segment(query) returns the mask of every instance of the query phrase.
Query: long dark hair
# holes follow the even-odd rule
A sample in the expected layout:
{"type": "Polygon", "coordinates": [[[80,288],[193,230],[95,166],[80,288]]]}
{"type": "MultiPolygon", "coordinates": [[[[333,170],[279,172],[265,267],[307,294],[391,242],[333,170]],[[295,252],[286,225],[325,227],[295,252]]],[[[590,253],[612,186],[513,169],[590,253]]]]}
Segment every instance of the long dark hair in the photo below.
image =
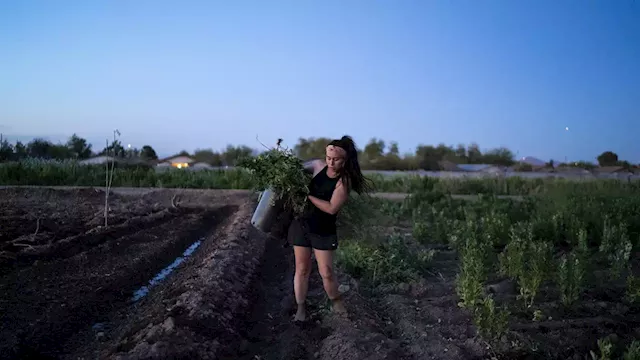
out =
{"type": "Polygon", "coordinates": [[[358,160],[358,154],[356,146],[352,138],[345,135],[340,139],[332,140],[328,145],[337,146],[345,150],[346,154],[345,163],[343,169],[339,175],[347,187],[348,191],[355,190],[358,194],[369,193],[373,190],[373,184],[370,179],[366,178],[362,173],[358,160]]]}

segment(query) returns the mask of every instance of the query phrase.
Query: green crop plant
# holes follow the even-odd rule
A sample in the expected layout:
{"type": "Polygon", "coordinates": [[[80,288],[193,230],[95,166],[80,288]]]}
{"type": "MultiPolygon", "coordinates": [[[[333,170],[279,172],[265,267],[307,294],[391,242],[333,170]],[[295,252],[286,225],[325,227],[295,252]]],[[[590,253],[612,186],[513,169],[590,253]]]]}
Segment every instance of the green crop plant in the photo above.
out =
{"type": "Polygon", "coordinates": [[[448,239],[448,235],[452,226],[452,222],[445,214],[445,210],[438,209],[434,206],[424,206],[416,209],[413,213],[412,237],[422,244],[447,243],[448,239]]]}
{"type": "Polygon", "coordinates": [[[640,360],[640,340],[633,340],[626,349],[625,353],[623,355],[623,360],[640,360]]]}
{"type": "Polygon", "coordinates": [[[504,247],[508,241],[509,233],[509,221],[508,216],[504,213],[497,212],[495,209],[491,209],[485,215],[480,218],[481,231],[486,241],[496,248],[504,247]]]}
{"type": "Polygon", "coordinates": [[[539,309],[537,309],[533,312],[533,316],[532,321],[537,322],[541,321],[544,319],[544,315],[542,311],[539,309]]]}
{"type": "Polygon", "coordinates": [[[498,257],[501,275],[517,280],[520,292],[519,297],[527,307],[531,307],[541,284],[548,276],[550,272],[549,264],[552,258],[553,245],[548,242],[534,242],[533,237],[533,228],[532,223],[516,223],[511,229],[509,242],[503,251],[498,257]]]}
{"type": "Polygon", "coordinates": [[[623,276],[624,271],[628,269],[629,265],[629,260],[633,246],[629,238],[625,224],[621,223],[618,225],[611,225],[611,221],[607,218],[605,220],[601,243],[599,249],[600,253],[606,258],[610,266],[610,270],[609,272],[611,280],[616,280],[623,276]]]}
{"type": "Polygon", "coordinates": [[[482,299],[473,311],[473,318],[474,324],[477,328],[481,336],[490,339],[498,339],[508,331],[508,321],[510,314],[508,310],[496,306],[494,299],[490,296],[485,296],[482,299]]]}
{"type": "Polygon", "coordinates": [[[612,360],[613,349],[613,345],[609,337],[605,337],[607,338],[598,339],[597,344],[599,352],[598,356],[594,351],[590,351],[590,353],[592,360],[612,360]]]}
{"type": "Polygon", "coordinates": [[[585,269],[585,265],[583,261],[576,252],[571,252],[562,256],[558,268],[558,283],[560,290],[561,301],[566,306],[570,306],[578,300],[584,286],[585,269]]]}
{"type": "Polygon", "coordinates": [[[463,223],[464,227],[459,235],[462,246],[459,251],[461,260],[460,271],[457,276],[456,281],[456,287],[457,293],[461,300],[459,306],[469,309],[474,309],[481,299],[483,292],[483,286],[487,276],[486,260],[491,249],[491,244],[486,242],[479,231],[476,221],[470,219],[463,223]]]}
{"type": "Polygon", "coordinates": [[[498,255],[499,267],[499,271],[501,275],[517,280],[521,273],[525,268],[526,247],[533,241],[532,234],[529,230],[529,223],[517,223],[510,230],[510,240],[503,251],[498,255]]]}
{"type": "Polygon", "coordinates": [[[531,307],[533,303],[541,284],[547,277],[550,272],[549,265],[552,259],[552,245],[548,242],[538,242],[530,244],[528,256],[525,262],[527,266],[518,276],[518,282],[520,289],[520,297],[524,302],[527,307],[531,307]]]}
{"type": "Polygon", "coordinates": [[[626,294],[625,293],[626,300],[632,303],[640,304],[640,277],[637,277],[632,274],[629,274],[626,281],[627,285],[626,294]]]}
{"type": "Polygon", "coordinates": [[[426,271],[429,267],[434,255],[434,251],[422,249],[417,250],[409,248],[407,242],[400,236],[396,234],[388,238],[386,242],[375,244],[367,242],[362,239],[350,239],[344,242],[337,252],[337,260],[345,270],[353,276],[364,280],[370,285],[374,286],[384,283],[391,283],[404,282],[415,279],[426,271]]]}

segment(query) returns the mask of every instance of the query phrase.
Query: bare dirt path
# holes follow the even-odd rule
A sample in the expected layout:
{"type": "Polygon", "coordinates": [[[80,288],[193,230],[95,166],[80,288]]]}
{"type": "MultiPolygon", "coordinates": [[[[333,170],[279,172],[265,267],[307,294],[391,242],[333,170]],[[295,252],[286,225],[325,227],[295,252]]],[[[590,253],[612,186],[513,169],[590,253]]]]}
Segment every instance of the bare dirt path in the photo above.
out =
{"type": "Polygon", "coordinates": [[[302,324],[294,323],[295,302],[293,294],[293,281],[294,265],[292,248],[284,248],[278,243],[267,243],[264,260],[258,271],[253,300],[253,307],[241,328],[242,339],[236,347],[239,351],[224,359],[257,360],[294,360],[317,359],[330,360],[383,359],[411,359],[392,336],[386,323],[373,308],[367,299],[357,291],[357,283],[346,275],[338,273],[338,277],[349,312],[347,316],[332,314],[315,262],[310,281],[308,300],[308,310],[309,320],[302,324]]]}
{"type": "MultiPolygon", "coordinates": [[[[311,303],[311,316],[312,326],[298,326],[292,323],[292,318],[295,301],[293,295],[293,282],[294,268],[292,252],[292,248],[284,248],[274,241],[267,245],[263,262],[259,269],[253,300],[253,308],[244,326],[243,334],[245,338],[239,346],[238,359],[244,360],[265,359],[313,359],[319,347],[322,340],[330,330],[325,329],[315,323],[318,318],[316,303],[311,303]]],[[[312,281],[312,294],[317,293],[318,281],[312,281]]]]}

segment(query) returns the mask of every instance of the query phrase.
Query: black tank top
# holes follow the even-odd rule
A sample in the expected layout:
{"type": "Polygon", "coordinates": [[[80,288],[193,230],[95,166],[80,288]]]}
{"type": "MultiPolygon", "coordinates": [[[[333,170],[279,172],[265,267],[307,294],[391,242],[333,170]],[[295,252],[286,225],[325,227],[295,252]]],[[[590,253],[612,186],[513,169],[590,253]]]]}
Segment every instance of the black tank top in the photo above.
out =
{"type": "MultiPolygon", "coordinates": [[[[321,210],[314,205],[310,204],[311,209],[307,218],[310,233],[325,236],[336,235],[336,214],[330,214],[321,210]]],[[[327,165],[311,180],[309,187],[310,195],[329,202],[331,198],[337,183],[340,177],[332,178],[327,175],[327,165]]]]}

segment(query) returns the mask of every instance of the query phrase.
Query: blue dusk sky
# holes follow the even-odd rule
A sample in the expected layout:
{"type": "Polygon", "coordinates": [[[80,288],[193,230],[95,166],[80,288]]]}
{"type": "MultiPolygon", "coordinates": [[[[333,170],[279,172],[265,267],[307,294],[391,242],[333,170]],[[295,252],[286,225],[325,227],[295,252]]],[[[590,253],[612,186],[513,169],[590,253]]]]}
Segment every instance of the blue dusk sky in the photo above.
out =
{"type": "Polygon", "coordinates": [[[75,132],[101,148],[114,129],[120,129],[123,143],[139,147],[150,143],[161,156],[198,148],[220,149],[229,144],[257,147],[256,134],[264,143],[274,143],[280,136],[292,147],[299,137],[352,135],[361,148],[372,137],[399,142],[401,152],[413,151],[418,144],[468,144],[476,141],[482,149],[506,146],[519,155],[545,159],[594,161],[598,154],[609,149],[635,164],[640,160],[640,0],[381,0],[263,1],[55,0],[7,0],[0,2],[0,131],[11,140],[45,137],[57,143],[75,132]]]}

